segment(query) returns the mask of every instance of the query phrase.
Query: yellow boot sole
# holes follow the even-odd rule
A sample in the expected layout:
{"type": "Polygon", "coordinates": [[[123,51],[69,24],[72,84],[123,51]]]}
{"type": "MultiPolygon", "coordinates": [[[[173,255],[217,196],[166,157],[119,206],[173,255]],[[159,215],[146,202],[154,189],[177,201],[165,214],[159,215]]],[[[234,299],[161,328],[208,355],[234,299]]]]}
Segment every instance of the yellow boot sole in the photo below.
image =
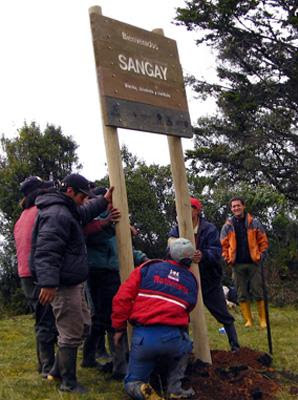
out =
{"type": "Polygon", "coordinates": [[[247,321],[244,326],[249,328],[253,326],[253,322],[251,321],[247,321]]]}
{"type": "Polygon", "coordinates": [[[142,384],[140,388],[140,390],[143,395],[145,400],[165,400],[164,398],[160,397],[150,385],[151,384],[142,384]]]}
{"type": "Polygon", "coordinates": [[[61,378],[59,377],[48,374],[47,377],[47,381],[52,382],[60,382],[61,380],[61,378]]]}

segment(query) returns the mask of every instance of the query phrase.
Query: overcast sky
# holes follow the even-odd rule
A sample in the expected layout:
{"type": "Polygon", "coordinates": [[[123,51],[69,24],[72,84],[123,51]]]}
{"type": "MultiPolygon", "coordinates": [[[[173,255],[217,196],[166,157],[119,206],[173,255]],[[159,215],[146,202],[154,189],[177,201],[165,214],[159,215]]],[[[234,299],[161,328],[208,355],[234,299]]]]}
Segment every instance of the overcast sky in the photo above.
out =
{"type": "MultiPolygon", "coordinates": [[[[194,43],[194,34],[172,24],[175,14],[175,8],[183,5],[185,1],[175,0],[126,0],[102,0],[97,2],[88,0],[0,0],[0,47],[1,51],[0,74],[0,133],[12,137],[24,122],[36,121],[43,129],[47,122],[62,127],[63,133],[72,136],[79,145],[79,158],[83,165],[82,173],[91,180],[103,177],[106,172],[102,127],[88,9],[94,5],[100,5],[105,16],[151,31],[156,28],[163,28],[166,36],[177,41],[180,60],[184,73],[193,73],[199,78],[208,75],[211,79],[215,79],[213,55],[205,48],[197,48],[194,43]]],[[[162,135],[124,130],[119,130],[120,143],[126,143],[130,151],[137,155],[148,163],[167,164],[169,160],[166,136],[162,135]]],[[[213,111],[212,103],[201,103],[188,92],[188,101],[192,122],[199,116],[213,111]]],[[[191,147],[192,141],[186,138],[183,142],[184,148],[191,147]]]]}

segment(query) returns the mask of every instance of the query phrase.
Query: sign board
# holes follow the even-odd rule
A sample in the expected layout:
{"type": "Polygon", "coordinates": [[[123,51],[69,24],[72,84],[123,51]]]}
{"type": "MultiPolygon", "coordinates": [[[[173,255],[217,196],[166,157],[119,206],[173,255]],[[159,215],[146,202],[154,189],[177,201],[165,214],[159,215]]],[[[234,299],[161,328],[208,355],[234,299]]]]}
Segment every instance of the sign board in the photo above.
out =
{"type": "Polygon", "coordinates": [[[175,41],[165,37],[109,18],[95,13],[91,13],[91,25],[98,81],[103,102],[104,120],[105,125],[137,130],[154,132],[185,137],[192,137],[192,131],[185,92],[182,71],[175,41]]]}

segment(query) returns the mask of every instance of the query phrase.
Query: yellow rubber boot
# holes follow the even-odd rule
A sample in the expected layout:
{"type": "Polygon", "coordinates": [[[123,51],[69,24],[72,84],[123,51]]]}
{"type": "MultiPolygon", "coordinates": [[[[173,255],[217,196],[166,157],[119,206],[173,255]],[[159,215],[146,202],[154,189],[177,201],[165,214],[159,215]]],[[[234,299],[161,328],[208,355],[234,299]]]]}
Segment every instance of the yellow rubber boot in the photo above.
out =
{"type": "Polygon", "coordinates": [[[159,396],[154,390],[151,386],[150,384],[145,384],[145,383],[141,385],[140,390],[142,394],[146,400],[165,400],[164,398],[159,396]]]}
{"type": "Polygon", "coordinates": [[[250,303],[248,302],[240,302],[240,308],[245,321],[245,327],[250,327],[253,325],[253,321],[250,307],[250,303]]]}
{"type": "Polygon", "coordinates": [[[261,328],[263,329],[267,327],[266,318],[265,309],[265,305],[264,300],[259,300],[261,301],[257,301],[257,305],[259,317],[259,323],[261,328]]]}

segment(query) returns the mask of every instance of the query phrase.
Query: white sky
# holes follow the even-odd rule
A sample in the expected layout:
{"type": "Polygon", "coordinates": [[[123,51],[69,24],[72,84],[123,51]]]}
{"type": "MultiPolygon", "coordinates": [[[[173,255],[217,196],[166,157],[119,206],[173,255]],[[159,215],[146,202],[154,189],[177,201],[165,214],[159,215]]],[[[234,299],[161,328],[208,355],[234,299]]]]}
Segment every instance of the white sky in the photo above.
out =
{"type": "MultiPolygon", "coordinates": [[[[175,8],[184,5],[183,0],[92,0],[0,0],[0,133],[12,137],[24,122],[36,121],[43,129],[48,122],[61,127],[64,134],[71,135],[79,145],[78,155],[83,166],[81,173],[91,180],[103,177],[106,172],[106,159],[102,133],[102,127],[88,9],[94,5],[100,5],[105,16],[151,31],[156,28],[163,28],[166,36],[177,41],[181,64],[185,73],[194,73],[199,79],[207,75],[215,80],[214,59],[211,53],[204,47],[198,49],[194,43],[194,34],[172,24],[175,14],[175,8]]],[[[169,160],[166,136],[118,129],[120,143],[126,143],[130,151],[148,163],[168,164],[169,160]]],[[[211,103],[198,103],[188,91],[188,99],[191,118],[194,122],[198,116],[211,113],[214,107],[211,103]]],[[[193,140],[183,139],[184,148],[190,148],[193,140]]]]}

